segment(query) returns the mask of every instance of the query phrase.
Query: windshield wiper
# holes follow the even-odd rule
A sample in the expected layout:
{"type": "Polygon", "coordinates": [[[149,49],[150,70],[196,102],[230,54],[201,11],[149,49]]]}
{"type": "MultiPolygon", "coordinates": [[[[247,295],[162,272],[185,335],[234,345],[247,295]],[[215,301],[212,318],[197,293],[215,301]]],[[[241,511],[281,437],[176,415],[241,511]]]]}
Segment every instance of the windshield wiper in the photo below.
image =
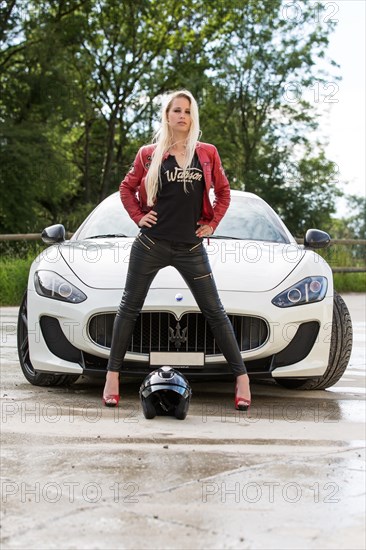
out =
{"type": "Polygon", "coordinates": [[[241,240],[240,237],[227,236],[219,235],[210,235],[209,238],[212,239],[226,239],[241,240]]]}
{"type": "Polygon", "coordinates": [[[105,234],[90,236],[86,237],[86,239],[90,239],[105,238],[113,238],[124,237],[128,237],[130,236],[121,233],[118,233],[114,234],[105,234]]]}

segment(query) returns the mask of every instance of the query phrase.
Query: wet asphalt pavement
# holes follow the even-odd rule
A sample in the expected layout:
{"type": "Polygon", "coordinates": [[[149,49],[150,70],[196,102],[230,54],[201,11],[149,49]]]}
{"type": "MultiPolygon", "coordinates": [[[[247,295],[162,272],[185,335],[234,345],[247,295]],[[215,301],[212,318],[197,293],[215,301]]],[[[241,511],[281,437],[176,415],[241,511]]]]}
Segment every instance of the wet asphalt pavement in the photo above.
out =
{"type": "Polygon", "coordinates": [[[104,381],[83,378],[71,388],[41,388],[30,385],[21,374],[16,349],[16,308],[1,308],[1,543],[3,549],[234,549],[365,549],[365,324],[366,295],[343,295],[351,313],[354,333],[354,345],[349,367],[340,381],[327,391],[293,391],[284,389],[271,382],[252,384],[253,405],[249,414],[236,412],[233,407],[233,384],[219,382],[193,384],[193,399],[185,422],[170,418],[144,419],[138,402],[138,382],[123,384],[119,409],[104,409],[100,399],[104,381]]]}

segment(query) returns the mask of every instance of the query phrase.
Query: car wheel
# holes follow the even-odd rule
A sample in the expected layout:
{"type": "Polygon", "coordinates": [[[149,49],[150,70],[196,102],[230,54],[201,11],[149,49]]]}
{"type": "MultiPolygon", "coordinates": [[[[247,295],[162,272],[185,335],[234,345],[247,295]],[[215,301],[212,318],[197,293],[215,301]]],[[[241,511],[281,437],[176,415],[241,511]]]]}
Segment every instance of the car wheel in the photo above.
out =
{"type": "Polygon", "coordinates": [[[348,365],[352,347],[352,334],[353,336],[351,317],[348,309],[342,297],[335,291],[334,294],[334,302],[330,353],[328,366],[323,376],[317,379],[311,380],[300,380],[288,378],[280,378],[276,379],[277,384],[290,389],[305,390],[318,390],[325,389],[332,386],[339,381],[348,365]]]}
{"type": "Polygon", "coordinates": [[[62,375],[43,373],[39,373],[35,371],[31,362],[29,351],[28,328],[27,301],[27,292],[25,292],[19,309],[17,331],[17,341],[18,355],[22,371],[26,379],[32,384],[38,386],[68,386],[75,382],[79,377],[79,375],[62,375]]]}

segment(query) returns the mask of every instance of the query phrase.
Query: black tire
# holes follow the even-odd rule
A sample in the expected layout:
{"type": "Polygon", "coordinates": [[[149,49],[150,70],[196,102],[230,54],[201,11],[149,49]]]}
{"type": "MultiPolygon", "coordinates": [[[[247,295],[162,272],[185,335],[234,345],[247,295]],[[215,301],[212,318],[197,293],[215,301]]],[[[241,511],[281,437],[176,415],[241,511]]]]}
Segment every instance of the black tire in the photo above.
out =
{"type": "Polygon", "coordinates": [[[328,366],[323,376],[317,379],[301,380],[289,378],[277,378],[276,382],[280,385],[289,389],[304,390],[322,390],[330,387],[340,380],[348,365],[352,349],[353,334],[351,317],[348,309],[342,297],[334,290],[334,301],[330,353],[328,366]]]}
{"type": "Polygon", "coordinates": [[[35,371],[30,359],[29,351],[28,328],[27,303],[27,290],[24,295],[19,309],[17,331],[17,341],[18,355],[22,371],[26,379],[32,384],[38,386],[69,386],[78,380],[79,375],[62,375],[43,373],[39,373],[35,371]]]}

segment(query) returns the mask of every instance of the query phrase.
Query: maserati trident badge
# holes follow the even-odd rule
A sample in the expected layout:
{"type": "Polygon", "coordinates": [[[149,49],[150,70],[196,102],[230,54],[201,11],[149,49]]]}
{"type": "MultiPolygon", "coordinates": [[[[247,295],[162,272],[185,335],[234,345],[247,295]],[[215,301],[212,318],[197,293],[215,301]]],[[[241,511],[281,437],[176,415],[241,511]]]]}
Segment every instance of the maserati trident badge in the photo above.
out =
{"type": "Polygon", "coordinates": [[[169,327],[169,341],[173,343],[176,349],[179,349],[183,343],[184,344],[187,340],[187,327],[185,327],[181,332],[181,328],[179,322],[177,322],[177,326],[176,324],[175,330],[171,327],[169,327]]]}

